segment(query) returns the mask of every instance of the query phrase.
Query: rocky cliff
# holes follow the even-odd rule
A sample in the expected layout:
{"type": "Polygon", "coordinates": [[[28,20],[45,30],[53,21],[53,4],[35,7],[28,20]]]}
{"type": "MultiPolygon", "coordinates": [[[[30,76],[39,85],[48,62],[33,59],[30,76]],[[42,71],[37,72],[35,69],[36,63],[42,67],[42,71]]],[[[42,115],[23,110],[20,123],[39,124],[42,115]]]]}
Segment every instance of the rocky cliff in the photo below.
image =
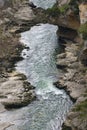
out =
{"type": "MultiPolygon", "coordinates": [[[[87,34],[86,30],[87,18],[86,14],[87,10],[87,3],[82,1],[78,1],[78,2],[71,5],[73,6],[68,9],[67,11],[68,13],[71,9],[75,16],[74,15],[75,20],[73,19],[73,15],[69,16],[72,17],[71,23],[75,23],[75,21],[77,18],[78,16],[78,20],[80,24],[78,24],[77,28],[73,28],[72,24],[71,27],[67,24],[66,28],[62,26],[61,29],[59,26],[59,32],[61,39],[60,43],[64,46],[64,52],[58,55],[57,58],[57,67],[60,68],[64,69],[65,73],[60,79],[58,82],[54,83],[57,87],[61,89],[65,89],[75,103],[74,107],[72,109],[68,115],[66,120],[64,124],[62,129],[65,130],[87,130],[87,41],[86,43],[87,34]],[[75,13],[75,8],[78,7],[78,13],[75,13]],[[74,5],[77,4],[76,6],[74,5]],[[71,29],[72,27],[72,31],[71,29]]],[[[67,5],[67,0],[66,3],[67,5]]],[[[66,13],[65,16],[67,15],[66,13]]]]}
{"type": "Polygon", "coordinates": [[[27,1],[28,0],[0,0],[0,8],[9,8],[7,7],[12,6],[16,7],[27,1]]]}
{"type": "Polygon", "coordinates": [[[1,5],[0,3],[1,7],[0,10],[2,10],[0,13],[0,51],[0,105],[2,104],[7,108],[17,107],[21,107],[30,104],[28,103],[35,99],[36,95],[35,97],[34,87],[29,83],[24,75],[19,73],[14,70],[14,66],[16,62],[23,59],[20,55],[21,52],[24,48],[29,49],[20,43],[19,40],[20,34],[15,33],[15,29],[16,30],[20,28],[20,21],[25,20],[25,22],[29,20],[31,21],[34,17],[34,15],[32,9],[26,5],[26,2],[21,0],[11,0],[13,1],[7,0],[3,0],[5,1],[0,1],[1,5]]]}

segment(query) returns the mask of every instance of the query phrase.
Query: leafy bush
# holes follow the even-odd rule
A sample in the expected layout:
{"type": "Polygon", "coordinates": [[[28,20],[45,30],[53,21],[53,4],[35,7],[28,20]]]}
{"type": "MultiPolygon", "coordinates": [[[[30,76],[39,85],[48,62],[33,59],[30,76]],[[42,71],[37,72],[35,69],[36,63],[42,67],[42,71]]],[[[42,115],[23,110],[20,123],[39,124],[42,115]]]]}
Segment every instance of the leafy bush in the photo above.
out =
{"type": "Polygon", "coordinates": [[[87,40],[87,23],[83,24],[82,24],[79,29],[79,31],[82,35],[84,40],[87,40]]]}
{"type": "Polygon", "coordinates": [[[78,4],[78,0],[71,0],[69,4],[70,4],[70,8],[73,10],[76,15],[79,15],[79,9],[78,4]]]}
{"type": "Polygon", "coordinates": [[[67,4],[65,4],[60,7],[59,8],[61,14],[65,14],[68,9],[69,9],[69,5],[67,4]]]}
{"type": "Polygon", "coordinates": [[[74,107],[76,108],[73,108],[73,111],[78,112],[76,111],[80,112],[80,115],[79,116],[83,118],[87,118],[87,100],[84,101],[79,104],[74,107]]]}
{"type": "Polygon", "coordinates": [[[53,8],[48,8],[46,11],[46,13],[54,17],[58,16],[60,13],[60,11],[58,7],[56,6],[51,7],[53,8]]]}
{"type": "Polygon", "coordinates": [[[64,5],[60,7],[59,7],[56,5],[55,4],[52,8],[48,8],[46,11],[46,13],[54,17],[55,17],[61,14],[65,14],[68,9],[69,9],[69,5],[67,4],[64,5]]]}

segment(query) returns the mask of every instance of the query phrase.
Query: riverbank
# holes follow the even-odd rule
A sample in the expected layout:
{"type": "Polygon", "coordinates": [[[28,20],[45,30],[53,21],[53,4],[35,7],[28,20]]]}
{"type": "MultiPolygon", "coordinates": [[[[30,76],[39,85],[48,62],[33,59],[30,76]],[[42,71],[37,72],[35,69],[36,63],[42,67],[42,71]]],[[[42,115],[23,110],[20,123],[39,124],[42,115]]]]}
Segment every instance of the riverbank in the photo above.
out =
{"type": "MultiPolygon", "coordinates": [[[[74,106],[68,114],[67,118],[64,124],[62,129],[65,130],[87,130],[87,108],[87,79],[87,64],[86,66],[87,61],[86,54],[87,54],[86,49],[87,51],[87,46],[86,39],[80,35],[79,37],[78,33],[79,27],[76,29],[72,31],[72,30],[70,31],[71,26],[68,30],[68,28],[65,29],[65,33],[64,30],[64,28],[60,29],[58,34],[59,34],[61,40],[60,44],[62,44],[63,45],[65,49],[64,49],[63,53],[59,54],[57,57],[57,67],[61,69],[64,69],[64,75],[58,80],[59,81],[53,84],[57,85],[55,86],[61,89],[65,89],[65,90],[75,102],[74,106]],[[77,34],[74,33],[78,32],[77,33],[77,34]]],[[[84,6],[87,6],[81,3],[80,3],[78,4],[82,4],[77,6],[80,6],[80,12],[81,13],[85,14],[84,13],[84,10],[87,11],[84,6]]],[[[81,17],[82,15],[79,16],[79,13],[78,15],[80,18],[80,20],[81,22],[83,17],[81,17]]],[[[86,32],[84,31],[85,36],[86,36],[86,32]]],[[[86,16],[84,19],[86,20],[86,16]]],[[[74,3],[73,7],[75,5],[74,3]]],[[[75,23],[75,21],[72,22],[75,23]]],[[[83,25],[85,24],[83,23],[82,23],[83,25]]]]}
{"type": "MultiPolygon", "coordinates": [[[[21,52],[24,48],[28,49],[30,48],[25,47],[21,42],[20,44],[19,38],[20,40],[20,35],[17,33],[15,33],[16,29],[19,29],[20,27],[20,26],[16,18],[14,20],[14,16],[17,11],[18,11],[18,7],[14,8],[13,7],[10,7],[6,8],[0,9],[0,29],[0,113],[8,112],[9,109],[18,108],[28,105],[30,102],[36,99],[36,95],[34,90],[35,88],[28,82],[26,77],[25,75],[18,72],[14,69],[16,63],[24,58],[21,57],[21,52]]],[[[10,122],[4,122],[0,121],[0,130],[3,130],[7,128],[12,125],[10,122]]],[[[29,16],[28,14],[27,18],[29,16]]]]}
{"type": "Polygon", "coordinates": [[[86,130],[87,126],[86,122],[87,122],[86,108],[87,96],[86,98],[87,86],[87,80],[86,82],[87,74],[86,67],[83,66],[79,60],[79,56],[81,47],[83,43],[74,43],[71,41],[67,41],[66,39],[66,43],[62,43],[65,47],[65,51],[57,56],[57,67],[60,68],[64,69],[64,74],[58,82],[54,83],[56,86],[57,87],[61,89],[65,89],[65,90],[75,102],[75,104],[74,106],[68,115],[63,127],[64,130],[67,129],[73,129],[77,128],[79,130],[79,129],[83,130],[84,129],[86,130]]]}
{"type": "Polygon", "coordinates": [[[1,12],[0,13],[1,20],[0,18],[0,75],[0,87],[1,85],[0,92],[0,103],[4,104],[4,106],[8,108],[16,107],[24,106],[26,105],[36,97],[34,90],[34,88],[27,80],[26,76],[15,71],[15,65],[18,61],[23,60],[23,57],[21,57],[21,53],[23,49],[29,50],[29,48],[24,45],[25,44],[20,43],[20,32],[24,32],[25,30],[29,30],[32,26],[42,22],[42,21],[46,21],[46,18],[43,16],[42,20],[41,17],[43,14],[43,9],[35,9],[29,5],[30,4],[26,1],[19,1],[17,5],[16,1],[15,0],[13,3],[7,3],[5,4],[9,6],[3,6],[3,8],[0,8],[1,12]],[[17,86],[19,86],[19,91],[17,91],[17,86]],[[2,91],[2,87],[3,85],[4,89],[2,91]],[[33,12],[33,8],[34,10],[33,12]],[[9,86],[10,84],[10,88],[9,86]],[[9,91],[8,89],[9,87],[9,91]]]}
{"type": "MultiPolygon", "coordinates": [[[[5,8],[1,9],[0,16],[1,17],[0,22],[0,87],[0,103],[4,105],[6,108],[19,107],[27,105],[30,102],[35,99],[36,95],[35,96],[34,88],[27,80],[26,76],[18,72],[16,72],[14,68],[16,63],[24,58],[21,57],[21,52],[24,48],[29,49],[21,43],[20,44],[19,38],[20,40],[20,36],[17,32],[16,34],[15,31],[16,27],[19,28],[19,26],[17,22],[17,19],[14,20],[14,13],[18,12],[18,7],[16,7],[16,9],[12,7],[7,7],[9,8],[5,8]]],[[[30,12],[31,16],[33,14],[30,12]]],[[[31,20],[31,17],[28,19],[31,20]]],[[[3,111],[2,107],[1,110],[2,111],[3,111]]],[[[30,15],[26,16],[27,17],[30,15]]],[[[31,9],[29,10],[31,11],[31,9]]]]}

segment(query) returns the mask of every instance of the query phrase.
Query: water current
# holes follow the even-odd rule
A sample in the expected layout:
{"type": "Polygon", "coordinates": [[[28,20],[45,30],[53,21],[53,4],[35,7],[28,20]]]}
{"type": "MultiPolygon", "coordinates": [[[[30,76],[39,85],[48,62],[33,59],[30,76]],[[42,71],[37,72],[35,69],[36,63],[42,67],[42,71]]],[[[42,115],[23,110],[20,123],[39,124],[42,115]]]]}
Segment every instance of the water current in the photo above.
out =
{"type": "MultiPolygon", "coordinates": [[[[40,24],[36,26],[33,26],[30,30],[23,33],[21,33],[21,36],[20,41],[30,48],[31,49],[24,49],[22,53],[23,58],[25,59],[21,61],[16,64],[16,69],[26,75],[28,80],[32,85],[36,87],[35,91],[36,91],[37,98],[38,99],[27,106],[23,108],[6,112],[0,115],[2,121],[10,122],[15,125],[13,125],[7,128],[6,130],[61,130],[62,123],[63,123],[66,117],[66,116],[73,104],[68,95],[64,91],[57,89],[54,85],[53,87],[53,82],[58,80],[58,79],[61,74],[60,69],[59,71],[56,67],[56,54],[58,53],[59,49],[58,41],[58,37],[56,33],[58,29],[58,27],[54,25],[48,24],[40,24]]],[[[36,5],[40,7],[45,8],[52,7],[55,2],[55,0],[30,0],[36,5]]]]}

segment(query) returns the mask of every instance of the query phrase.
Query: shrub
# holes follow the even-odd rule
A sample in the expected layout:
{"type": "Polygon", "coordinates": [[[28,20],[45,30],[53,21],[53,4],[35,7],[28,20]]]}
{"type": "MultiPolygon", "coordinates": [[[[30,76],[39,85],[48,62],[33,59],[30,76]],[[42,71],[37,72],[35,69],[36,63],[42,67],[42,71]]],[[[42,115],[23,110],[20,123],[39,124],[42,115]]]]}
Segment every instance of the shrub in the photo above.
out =
{"type": "Polygon", "coordinates": [[[69,5],[67,4],[65,4],[60,7],[59,8],[61,14],[65,14],[68,9],[69,9],[69,5]]]}
{"type": "Polygon", "coordinates": [[[78,4],[78,0],[71,0],[69,4],[70,4],[70,8],[73,10],[76,15],[79,15],[79,9],[78,4]]]}
{"type": "Polygon", "coordinates": [[[51,8],[48,8],[46,11],[46,13],[54,17],[58,16],[60,13],[60,12],[59,8],[55,5],[51,8]]]}
{"type": "Polygon", "coordinates": [[[87,118],[87,100],[84,101],[79,104],[74,107],[76,108],[73,108],[73,111],[78,112],[76,111],[80,112],[80,115],[79,116],[83,118],[87,118]]]}
{"type": "Polygon", "coordinates": [[[82,35],[84,40],[87,40],[87,23],[83,24],[82,24],[79,29],[79,31],[82,35]]]}
{"type": "Polygon", "coordinates": [[[69,9],[69,5],[67,4],[64,5],[60,7],[59,7],[56,5],[55,4],[52,8],[48,8],[46,11],[46,13],[54,17],[55,17],[61,14],[65,14],[68,9],[69,9]]]}

